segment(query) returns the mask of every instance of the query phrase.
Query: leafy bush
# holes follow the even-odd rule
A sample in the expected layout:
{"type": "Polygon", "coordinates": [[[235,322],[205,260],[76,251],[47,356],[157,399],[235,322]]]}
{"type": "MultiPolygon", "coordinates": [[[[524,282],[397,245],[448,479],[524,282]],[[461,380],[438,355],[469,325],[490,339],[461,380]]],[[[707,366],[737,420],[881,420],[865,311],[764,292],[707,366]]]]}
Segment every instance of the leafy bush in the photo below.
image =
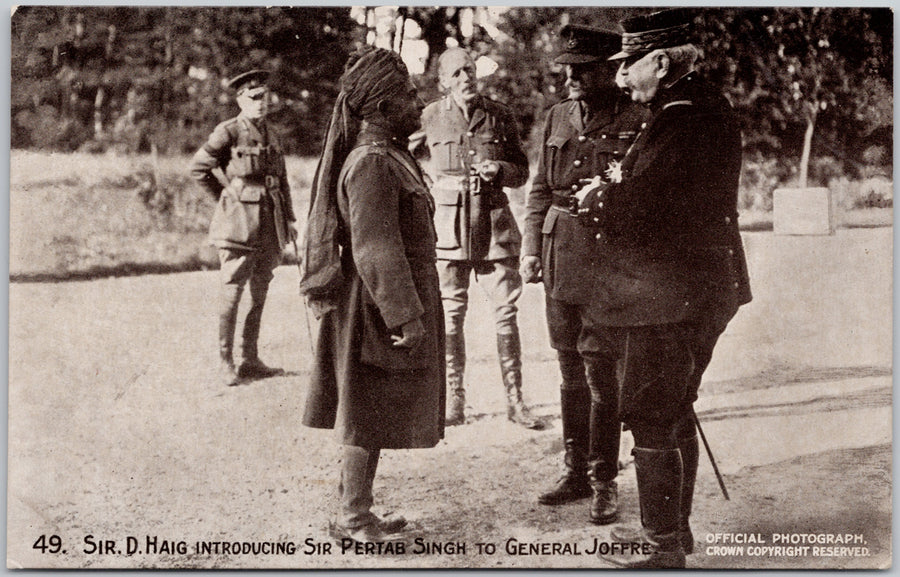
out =
{"type": "Polygon", "coordinates": [[[829,186],[834,196],[836,205],[845,210],[873,208],[892,208],[893,196],[893,184],[891,180],[883,176],[875,176],[860,180],[850,180],[845,176],[841,176],[830,181],[829,186]]]}

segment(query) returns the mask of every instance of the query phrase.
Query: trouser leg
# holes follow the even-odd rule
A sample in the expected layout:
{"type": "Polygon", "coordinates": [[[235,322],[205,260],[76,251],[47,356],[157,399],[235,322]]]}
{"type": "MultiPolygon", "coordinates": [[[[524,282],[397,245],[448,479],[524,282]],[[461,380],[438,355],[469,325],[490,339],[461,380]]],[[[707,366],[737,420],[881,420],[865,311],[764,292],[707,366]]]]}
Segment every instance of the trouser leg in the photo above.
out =
{"type": "Polygon", "coordinates": [[[266,300],[269,285],[273,277],[273,271],[280,260],[280,250],[275,247],[270,247],[255,254],[256,260],[249,283],[251,301],[249,310],[245,320],[242,336],[242,362],[237,373],[243,378],[266,378],[284,373],[282,369],[267,366],[260,360],[258,345],[262,315],[266,300]]]}
{"type": "Polygon", "coordinates": [[[444,309],[447,395],[445,426],[462,425],[465,421],[465,383],[466,351],[464,325],[467,310],[469,278],[472,270],[467,263],[458,261],[438,261],[437,265],[441,287],[442,304],[444,309]]]}
{"type": "Polygon", "coordinates": [[[633,568],[684,568],[685,558],[681,536],[681,522],[684,467],[678,441],[679,424],[685,416],[684,405],[694,368],[694,361],[691,353],[690,332],[685,326],[675,324],[632,328],[626,330],[621,385],[621,414],[632,430],[635,442],[634,455],[641,513],[642,541],[648,545],[649,554],[606,557],[613,563],[633,568]]]}
{"type": "Polygon", "coordinates": [[[220,283],[218,301],[219,354],[220,358],[219,379],[224,385],[235,385],[238,380],[233,358],[234,340],[240,301],[243,293],[244,286],[249,278],[252,264],[250,252],[227,249],[219,249],[218,254],[220,262],[220,269],[219,273],[220,283]]]}
{"type": "Polygon", "coordinates": [[[251,301],[249,310],[245,318],[242,336],[242,359],[245,361],[258,359],[258,341],[260,330],[262,314],[267,295],[268,285],[251,283],[250,290],[251,301]]]}
{"type": "Polygon", "coordinates": [[[280,251],[272,247],[265,250],[261,249],[254,254],[255,261],[253,265],[253,270],[249,280],[249,285],[251,301],[244,325],[242,337],[242,360],[247,361],[258,360],[258,341],[263,311],[265,304],[269,285],[274,276],[273,271],[280,259],[280,251]]]}
{"type": "Polygon", "coordinates": [[[219,305],[219,348],[220,358],[225,362],[233,366],[233,348],[236,324],[239,305],[242,294],[242,287],[237,285],[224,285],[220,288],[219,305]]]}
{"type": "Polygon", "coordinates": [[[485,291],[493,307],[497,339],[497,347],[502,379],[505,388],[507,400],[507,415],[510,420],[531,429],[543,429],[543,422],[532,417],[522,398],[522,377],[521,344],[517,322],[517,303],[522,291],[522,280],[518,270],[518,258],[508,258],[494,261],[478,261],[473,264],[476,281],[485,291]]]}

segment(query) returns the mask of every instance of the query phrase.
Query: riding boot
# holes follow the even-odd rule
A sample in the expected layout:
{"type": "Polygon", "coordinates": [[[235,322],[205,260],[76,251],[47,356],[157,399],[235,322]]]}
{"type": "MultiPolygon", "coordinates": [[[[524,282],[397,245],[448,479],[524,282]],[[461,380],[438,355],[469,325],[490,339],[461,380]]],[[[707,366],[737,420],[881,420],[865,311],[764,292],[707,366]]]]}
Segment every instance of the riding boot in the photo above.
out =
{"type": "Polygon", "coordinates": [[[559,355],[565,385],[561,389],[561,416],[565,453],[564,459],[565,473],[553,487],[538,497],[539,504],[550,505],[558,505],[589,497],[593,492],[587,475],[588,433],[589,426],[588,409],[590,402],[589,392],[584,383],[584,372],[581,357],[577,353],[569,354],[560,350],[559,355]],[[580,367],[580,373],[574,370],[580,367]]]}
{"type": "Polygon", "coordinates": [[[522,399],[521,348],[518,332],[513,333],[497,334],[497,345],[503,381],[505,386],[507,399],[507,416],[510,421],[517,423],[528,429],[539,430],[544,428],[543,422],[533,417],[522,399]]]}
{"type": "Polygon", "coordinates": [[[621,429],[617,408],[618,400],[617,396],[618,388],[615,363],[597,359],[588,359],[584,362],[586,378],[591,395],[589,430],[588,473],[593,493],[590,509],[590,521],[595,524],[607,524],[613,522],[617,517],[618,510],[616,477],[618,473],[618,463],[621,429]]]}
{"type": "Polygon", "coordinates": [[[461,326],[458,331],[446,333],[446,370],[447,392],[447,407],[445,421],[445,427],[465,424],[465,380],[464,382],[466,360],[465,337],[461,326]]]}
{"type": "Polygon", "coordinates": [[[251,285],[251,305],[245,320],[242,336],[242,362],[238,370],[238,375],[242,378],[266,378],[284,373],[283,369],[268,367],[258,357],[258,341],[260,330],[262,314],[267,295],[268,285],[255,286],[251,285]]]}
{"type": "Polygon", "coordinates": [[[598,554],[599,558],[610,563],[627,568],[652,569],[675,568],[685,568],[685,556],[680,537],[680,518],[683,470],[681,457],[679,449],[656,449],[634,448],[635,462],[642,526],[642,539],[634,542],[641,545],[638,554],[631,547],[623,551],[616,551],[606,555],[598,554]]]}
{"type": "Polygon", "coordinates": [[[338,489],[340,504],[340,513],[337,520],[330,522],[329,533],[334,539],[349,539],[355,542],[364,543],[392,541],[400,539],[396,531],[390,530],[387,522],[374,514],[371,510],[373,503],[373,483],[381,450],[348,445],[344,445],[343,451],[340,483],[338,489]]]}
{"type": "Polygon", "coordinates": [[[227,386],[235,385],[239,379],[235,369],[233,358],[233,347],[238,309],[242,292],[242,287],[228,284],[221,288],[219,307],[219,345],[220,363],[218,372],[220,382],[227,386]]]}

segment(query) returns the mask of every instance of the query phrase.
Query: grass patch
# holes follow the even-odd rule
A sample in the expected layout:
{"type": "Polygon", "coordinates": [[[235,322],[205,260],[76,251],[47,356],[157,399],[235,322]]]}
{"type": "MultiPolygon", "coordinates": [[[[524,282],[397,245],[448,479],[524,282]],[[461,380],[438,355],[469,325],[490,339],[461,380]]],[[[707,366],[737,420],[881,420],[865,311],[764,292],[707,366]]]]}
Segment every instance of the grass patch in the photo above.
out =
{"type": "MultiPolygon", "coordinates": [[[[107,276],[195,270],[218,267],[216,253],[205,237],[215,201],[195,186],[187,173],[190,157],[160,157],[49,153],[14,150],[11,154],[10,189],[10,281],[81,279],[107,276]]],[[[317,158],[287,157],[287,169],[299,231],[304,229],[310,187],[317,158]]],[[[860,210],[839,204],[836,212],[838,227],[892,226],[892,208],[868,208],[860,210]]],[[[772,231],[771,211],[755,209],[741,212],[741,229],[748,231],[772,231]]],[[[527,185],[511,191],[511,204],[517,219],[522,222],[527,185]]],[[[843,188],[859,190],[858,196],[869,193],[867,186],[842,181],[843,188]]],[[[297,262],[289,245],[285,253],[286,262],[297,262]]]]}
{"type": "MultiPolygon", "coordinates": [[[[215,250],[207,242],[207,230],[214,206],[214,200],[196,187],[188,175],[189,157],[114,156],[106,155],[41,153],[14,150],[11,155],[10,194],[10,279],[15,280],[82,278],[158,271],[193,270],[218,267],[215,250]]],[[[305,220],[308,192],[316,159],[288,158],[288,169],[296,214],[305,220]]],[[[289,246],[286,257],[293,261],[293,248],[289,246]]]]}

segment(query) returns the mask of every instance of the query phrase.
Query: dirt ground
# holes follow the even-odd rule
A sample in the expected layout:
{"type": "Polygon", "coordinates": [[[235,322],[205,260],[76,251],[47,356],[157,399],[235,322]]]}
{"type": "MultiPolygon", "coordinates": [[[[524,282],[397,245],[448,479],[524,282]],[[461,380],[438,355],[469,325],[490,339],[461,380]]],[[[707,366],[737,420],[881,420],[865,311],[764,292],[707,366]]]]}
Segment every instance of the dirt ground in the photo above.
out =
{"type": "MultiPolygon", "coordinates": [[[[310,430],[299,425],[307,383],[312,328],[297,294],[297,269],[278,268],[264,318],[261,353],[266,362],[285,367],[287,375],[228,389],[215,384],[215,272],[203,272],[50,284],[10,284],[10,335],[7,566],[13,568],[602,568],[590,551],[595,542],[609,542],[609,528],[588,524],[587,500],[555,508],[537,505],[536,496],[561,474],[558,378],[553,354],[547,344],[540,287],[527,286],[521,304],[526,399],[549,426],[545,431],[527,431],[506,421],[489,311],[475,288],[469,326],[471,423],[447,429],[445,441],[432,450],[384,451],[375,486],[376,509],[400,512],[412,522],[405,552],[374,554],[343,551],[329,540],[324,527],[335,510],[339,447],[329,431],[310,430]],[[253,554],[197,551],[198,542],[249,548],[281,543],[282,551],[253,554]],[[556,543],[560,554],[529,554],[529,546],[556,543]]],[[[706,456],[702,456],[693,517],[697,553],[688,558],[688,568],[807,569],[882,568],[891,566],[892,229],[841,230],[835,237],[778,237],[766,232],[745,235],[756,299],[739,313],[720,342],[697,407],[732,499],[724,500],[706,456]],[[789,539],[849,540],[848,549],[769,550],[781,534],[789,539]],[[725,539],[750,541],[739,550],[713,549],[725,539]]],[[[620,474],[621,522],[635,524],[639,515],[632,465],[620,474]]]]}

